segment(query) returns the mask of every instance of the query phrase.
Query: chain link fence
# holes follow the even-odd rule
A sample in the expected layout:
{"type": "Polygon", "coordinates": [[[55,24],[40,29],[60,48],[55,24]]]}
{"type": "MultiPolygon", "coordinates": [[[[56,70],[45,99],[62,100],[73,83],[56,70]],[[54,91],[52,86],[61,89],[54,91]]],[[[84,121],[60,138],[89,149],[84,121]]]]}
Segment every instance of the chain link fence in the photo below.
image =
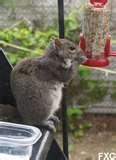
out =
{"type": "MultiPolygon", "coordinates": [[[[10,26],[14,23],[16,23],[16,22],[24,17],[28,19],[33,25],[33,23],[38,27],[49,26],[55,24],[57,21],[57,0],[43,0],[45,1],[37,0],[21,0],[20,2],[17,0],[10,0],[8,1],[4,0],[0,0],[0,27],[6,27],[10,26]]],[[[67,9],[74,7],[74,6],[79,7],[79,5],[82,3],[78,0],[74,1],[75,0],[66,0],[65,3],[65,12],[67,12],[67,9]]]]}

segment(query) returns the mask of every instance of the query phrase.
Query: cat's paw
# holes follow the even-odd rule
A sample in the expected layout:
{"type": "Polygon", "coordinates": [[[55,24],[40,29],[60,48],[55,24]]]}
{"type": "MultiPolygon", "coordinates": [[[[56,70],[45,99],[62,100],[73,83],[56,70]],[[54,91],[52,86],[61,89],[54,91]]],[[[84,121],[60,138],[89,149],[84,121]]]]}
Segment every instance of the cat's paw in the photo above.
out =
{"type": "Polygon", "coordinates": [[[51,120],[46,120],[48,121],[44,121],[39,123],[34,126],[38,127],[41,131],[41,129],[44,130],[42,129],[48,130],[54,132],[56,132],[56,128],[53,121],[51,120]]]}
{"type": "Polygon", "coordinates": [[[47,120],[49,121],[53,121],[55,126],[57,127],[60,121],[58,117],[53,115],[47,120]]]}

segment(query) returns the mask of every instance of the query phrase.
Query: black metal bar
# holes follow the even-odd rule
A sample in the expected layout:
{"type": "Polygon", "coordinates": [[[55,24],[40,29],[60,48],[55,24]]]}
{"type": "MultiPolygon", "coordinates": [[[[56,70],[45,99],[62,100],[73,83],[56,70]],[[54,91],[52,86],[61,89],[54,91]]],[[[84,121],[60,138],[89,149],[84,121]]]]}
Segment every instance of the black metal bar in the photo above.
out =
{"type": "MultiPolygon", "coordinates": [[[[45,130],[43,131],[42,132],[42,136],[40,140],[33,146],[33,150],[31,160],[47,160],[47,155],[51,147],[53,140],[53,136],[52,132],[45,130]]],[[[55,155],[50,155],[53,156],[55,155]]]]}
{"type": "Polygon", "coordinates": [[[57,143],[55,139],[54,139],[51,145],[50,149],[48,153],[47,158],[46,160],[67,160],[67,158],[57,143]],[[56,157],[56,155],[57,155],[57,156],[56,157]]]}
{"type": "Polygon", "coordinates": [[[58,14],[59,28],[59,36],[60,38],[64,38],[65,36],[64,22],[64,0],[58,0],[58,14]]]}
{"type": "Polygon", "coordinates": [[[68,127],[67,112],[67,105],[66,101],[67,93],[67,88],[65,87],[64,86],[63,91],[62,106],[62,121],[63,135],[63,150],[66,156],[67,156],[67,160],[69,158],[68,149],[68,127]]]}
{"type": "MultiPolygon", "coordinates": [[[[68,159],[68,134],[67,119],[67,102],[66,104],[67,90],[65,86],[63,90],[62,106],[62,120],[63,136],[63,150],[65,154],[67,157],[68,159]]],[[[64,0],[58,0],[58,8],[59,24],[59,36],[60,38],[64,38],[65,37],[65,33],[64,20],[64,0]]]]}
{"type": "Polygon", "coordinates": [[[16,106],[16,103],[11,91],[10,84],[10,74],[12,70],[12,66],[9,62],[6,56],[5,55],[4,51],[0,48],[0,104],[10,104],[14,106],[16,106]]]}

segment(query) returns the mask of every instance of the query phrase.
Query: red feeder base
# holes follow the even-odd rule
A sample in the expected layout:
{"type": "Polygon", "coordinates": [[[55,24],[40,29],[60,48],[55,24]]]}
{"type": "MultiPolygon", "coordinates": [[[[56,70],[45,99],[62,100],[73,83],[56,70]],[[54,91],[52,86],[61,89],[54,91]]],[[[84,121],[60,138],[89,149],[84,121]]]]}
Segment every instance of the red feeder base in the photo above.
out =
{"type": "Polygon", "coordinates": [[[106,6],[107,0],[90,0],[90,2],[93,6],[94,4],[94,7],[103,7],[105,4],[106,6]]]}
{"type": "Polygon", "coordinates": [[[84,65],[92,67],[101,67],[99,68],[103,67],[107,67],[105,66],[109,65],[109,59],[104,58],[98,59],[92,58],[90,59],[89,59],[85,62],[82,64],[84,65]]]}
{"type": "Polygon", "coordinates": [[[104,50],[101,54],[101,55],[102,56],[97,58],[93,57],[92,53],[90,53],[86,52],[86,39],[84,35],[82,33],[80,36],[80,41],[79,45],[81,49],[85,52],[85,54],[88,59],[85,63],[82,64],[87,66],[94,67],[104,67],[108,66],[110,62],[109,61],[108,57],[115,56],[116,56],[116,52],[112,52],[111,49],[111,36],[109,35],[107,36],[105,44],[104,50]]]}

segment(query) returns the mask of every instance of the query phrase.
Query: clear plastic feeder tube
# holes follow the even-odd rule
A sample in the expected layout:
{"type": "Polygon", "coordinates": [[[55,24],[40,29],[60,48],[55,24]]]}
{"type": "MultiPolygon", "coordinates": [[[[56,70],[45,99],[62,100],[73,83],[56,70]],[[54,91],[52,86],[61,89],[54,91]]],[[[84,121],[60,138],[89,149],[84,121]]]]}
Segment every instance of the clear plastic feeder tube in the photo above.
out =
{"type": "Polygon", "coordinates": [[[32,152],[33,144],[37,142],[41,136],[41,133],[39,129],[35,127],[26,125],[14,124],[15,123],[0,122],[0,160],[30,160],[30,159],[32,152]]]}
{"type": "MultiPolygon", "coordinates": [[[[84,7],[83,15],[82,26],[82,31],[85,37],[86,41],[86,52],[88,53],[92,53],[93,58],[94,57],[98,57],[102,55],[101,54],[102,52],[103,54],[105,45],[106,37],[109,33],[110,21],[110,10],[108,6],[99,7],[95,7],[94,5],[90,3],[86,3],[84,7]]],[[[94,1],[96,0],[92,0],[94,1]]]]}

